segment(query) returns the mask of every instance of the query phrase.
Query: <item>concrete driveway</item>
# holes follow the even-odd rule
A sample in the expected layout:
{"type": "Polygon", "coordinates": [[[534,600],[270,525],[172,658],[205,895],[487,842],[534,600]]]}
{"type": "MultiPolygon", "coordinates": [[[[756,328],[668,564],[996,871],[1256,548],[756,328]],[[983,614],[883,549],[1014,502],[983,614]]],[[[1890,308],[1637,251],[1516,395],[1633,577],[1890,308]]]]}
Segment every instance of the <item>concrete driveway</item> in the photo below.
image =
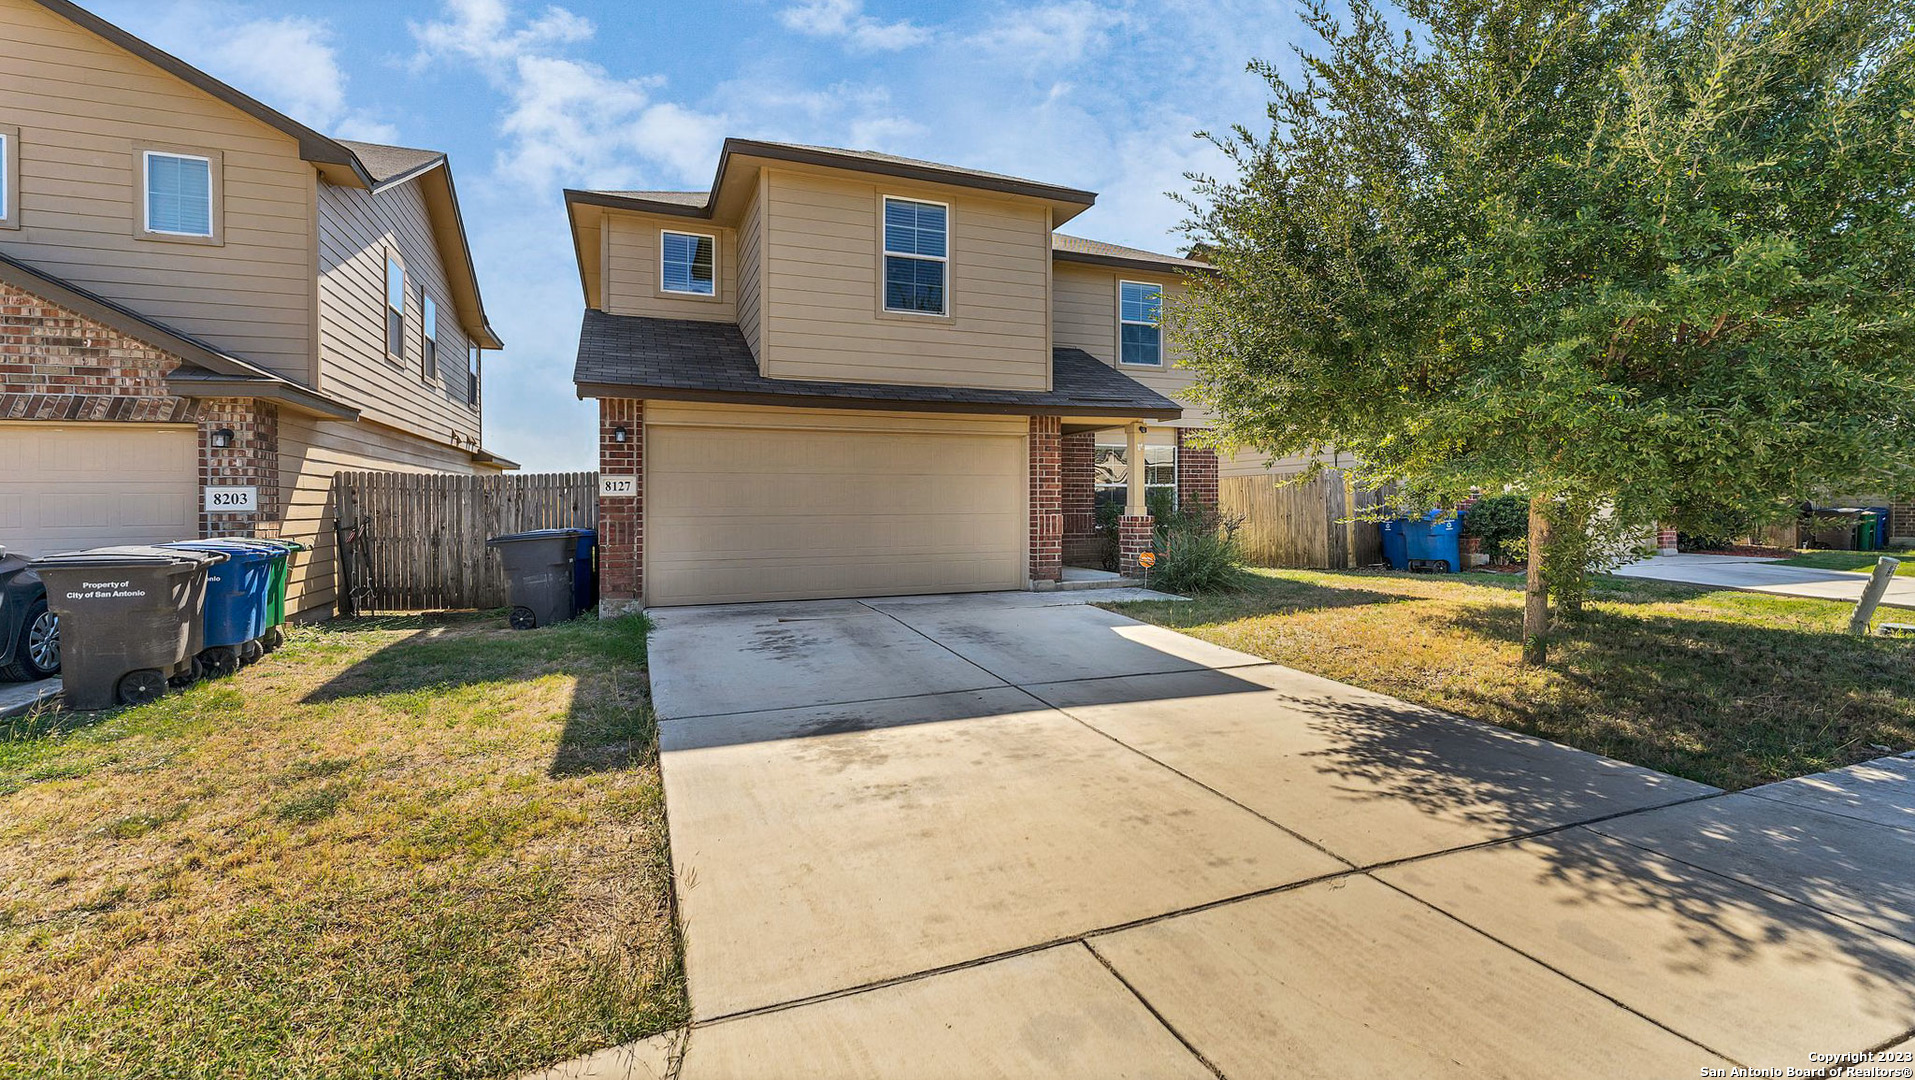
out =
{"type": "MultiPolygon", "coordinates": [[[[1765,557],[1683,554],[1646,558],[1614,570],[1615,575],[1814,599],[1823,599],[1854,604],[1860,599],[1870,575],[1864,573],[1786,565],[1765,557]]],[[[1915,609],[1915,579],[1899,576],[1892,581],[1883,600],[1884,605],[1915,609]]]]}
{"type": "Polygon", "coordinates": [[[1001,1077],[1696,1076],[1701,1068],[1810,1066],[1812,1054],[1880,1049],[1910,1038],[1915,1019],[1915,761],[1900,760],[1734,795],[1316,678],[1049,593],[659,610],[651,665],[695,1025],[689,1035],[611,1050],[555,1071],[561,1077],[1001,1077]]]}

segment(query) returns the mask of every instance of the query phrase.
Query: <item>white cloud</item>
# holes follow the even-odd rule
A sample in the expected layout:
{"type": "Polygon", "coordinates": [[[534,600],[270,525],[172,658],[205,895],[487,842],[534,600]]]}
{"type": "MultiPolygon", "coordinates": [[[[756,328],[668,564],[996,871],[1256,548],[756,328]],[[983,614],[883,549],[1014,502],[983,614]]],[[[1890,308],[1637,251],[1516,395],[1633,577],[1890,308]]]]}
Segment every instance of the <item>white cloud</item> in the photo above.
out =
{"type": "Polygon", "coordinates": [[[1075,64],[1105,49],[1113,33],[1131,27],[1131,16],[1125,10],[1084,0],[1071,1],[1034,7],[1014,7],[1002,11],[980,31],[967,39],[970,46],[1014,63],[1030,66],[1075,64]]]}
{"type": "Polygon", "coordinates": [[[788,28],[810,36],[842,39],[854,49],[869,51],[896,51],[923,44],[932,38],[930,31],[907,20],[886,22],[864,13],[862,0],[805,0],[780,11],[779,20],[788,28]]]}

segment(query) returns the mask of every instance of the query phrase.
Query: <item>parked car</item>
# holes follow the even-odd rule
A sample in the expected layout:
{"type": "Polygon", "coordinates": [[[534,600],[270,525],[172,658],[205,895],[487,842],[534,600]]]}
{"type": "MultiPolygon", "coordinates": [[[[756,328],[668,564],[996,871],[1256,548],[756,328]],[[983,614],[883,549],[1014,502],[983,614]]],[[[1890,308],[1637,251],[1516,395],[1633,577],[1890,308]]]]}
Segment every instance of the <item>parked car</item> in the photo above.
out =
{"type": "Polygon", "coordinates": [[[0,548],[0,679],[17,681],[43,678],[57,674],[60,667],[60,643],[57,617],[49,610],[45,588],[38,574],[28,568],[29,560],[0,548]]]}

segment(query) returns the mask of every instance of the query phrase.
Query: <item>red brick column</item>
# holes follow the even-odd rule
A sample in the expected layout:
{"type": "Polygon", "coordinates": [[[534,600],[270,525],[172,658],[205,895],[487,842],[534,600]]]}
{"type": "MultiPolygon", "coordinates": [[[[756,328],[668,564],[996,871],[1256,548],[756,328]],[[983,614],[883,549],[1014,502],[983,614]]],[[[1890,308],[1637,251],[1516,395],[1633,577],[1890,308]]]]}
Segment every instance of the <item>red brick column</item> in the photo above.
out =
{"type": "Polygon", "coordinates": [[[1063,435],[1062,440],[1062,496],[1064,561],[1068,565],[1096,566],[1101,558],[1102,542],[1096,531],[1095,482],[1095,432],[1086,431],[1063,435]]]}
{"type": "Polygon", "coordinates": [[[202,494],[199,524],[201,537],[257,535],[262,524],[270,534],[276,531],[281,517],[277,405],[248,398],[202,399],[198,412],[199,478],[202,494]],[[252,513],[207,513],[203,495],[207,488],[252,487],[257,488],[257,510],[252,513]],[[232,432],[231,446],[214,447],[214,436],[223,431],[232,432]]]}
{"type": "Polygon", "coordinates": [[[1657,555],[1672,556],[1678,553],[1678,533],[1674,526],[1668,525],[1663,525],[1658,527],[1656,538],[1657,555]]]}
{"type": "Polygon", "coordinates": [[[610,398],[600,399],[600,478],[631,478],[635,485],[631,495],[601,495],[599,501],[600,618],[611,618],[638,610],[643,607],[643,400],[610,398]],[[616,436],[621,428],[626,435],[622,443],[616,436]]]}
{"type": "Polygon", "coordinates": [[[1062,576],[1063,511],[1062,506],[1062,453],[1060,418],[1053,416],[1032,416],[1029,427],[1029,499],[1030,531],[1029,572],[1032,581],[1060,581],[1062,576]]]}
{"type": "Polygon", "coordinates": [[[1891,510],[1890,539],[1915,541],[1915,498],[1894,501],[1891,510]]]}
{"type": "Polygon", "coordinates": [[[1140,516],[1124,516],[1119,519],[1119,558],[1120,572],[1128,576],[1141,576],[1143,572],[1137,557],[1146,551],[1154,550],[1154,519],[1147,514],[1140,516]]]}
{"type": "Polygon", "coordinates": [[[1177,446],[1176,470],[1179,506],[1184,507],[1199,505],[1216,508],[1219,498],[1219,461],[1214,449],[1194,444],[1193,438],[1203,433],[1203,429],[1188,429],[1180,428],[1176,430],[1177,446]]]}

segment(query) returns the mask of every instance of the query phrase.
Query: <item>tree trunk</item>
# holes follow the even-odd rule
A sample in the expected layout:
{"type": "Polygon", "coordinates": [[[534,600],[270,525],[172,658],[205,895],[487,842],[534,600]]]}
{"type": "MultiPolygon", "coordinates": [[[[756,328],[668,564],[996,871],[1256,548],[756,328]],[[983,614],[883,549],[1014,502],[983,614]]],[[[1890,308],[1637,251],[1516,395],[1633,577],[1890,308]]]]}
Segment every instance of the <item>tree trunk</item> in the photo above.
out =
{"type": "Polygon", "coordinates": [[[1534,495],[1531,501],[1528,526],[1527,579],[1523,626],[1523,664],[1531,666],[1540,666],[1547,663],[1548,594],[1543,572],[1543,564],[1550,537],[1550,528],[1547,514],[1549,503],[1546,496],[1534,495]]]}

